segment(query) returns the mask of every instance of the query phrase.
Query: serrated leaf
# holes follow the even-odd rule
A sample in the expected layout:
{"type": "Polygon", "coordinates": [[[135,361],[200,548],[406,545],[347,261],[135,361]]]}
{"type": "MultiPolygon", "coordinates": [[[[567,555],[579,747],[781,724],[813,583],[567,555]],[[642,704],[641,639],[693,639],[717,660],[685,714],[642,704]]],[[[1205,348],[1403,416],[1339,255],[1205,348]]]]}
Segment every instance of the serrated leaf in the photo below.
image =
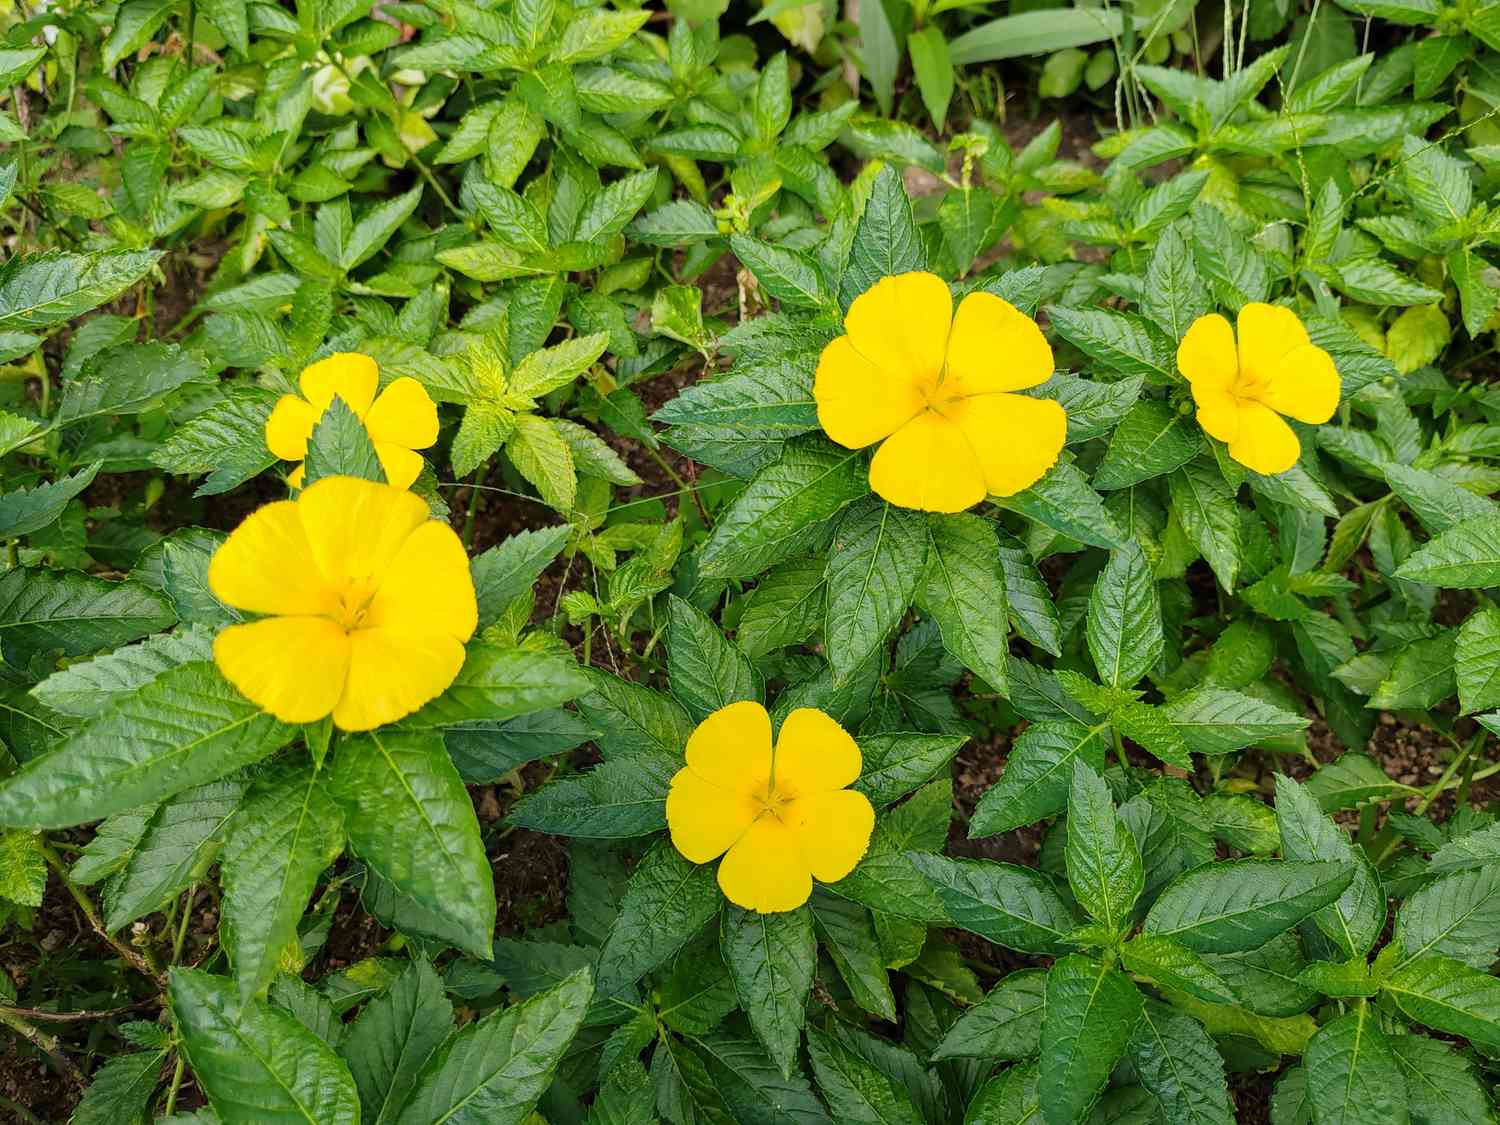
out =
{"type": "Polygon", "coordinates": [[[795,1066],[808,998],[817,964],[812,912],[807,907],[766,915],[729,905],[721,921],[721,949],[742,1008],[751,1025],[784,1076],[790,1077],[795,1066]]]}
{"type": "Polygon", "coordinates": [[[1097,770],[1103,769],[1107,751],[1106,728],[1064,720],[1033,723],[1012,744],[1001,779],[983,792],[969,824],[970,838],[990,836],[1024,826],[1060,812],[1066,807],[1075,761],[1084,761],[1097,770]]]}
{"type": "Polygon", "coordinates": [[[1164,402],[1153,399],[1143,399],[1135,404],[1116,427],[1094,478],[1094,486],[1101,490],[1120,489],[1169,473],[1184,466],[1198,454],[1202,443],[1198,429],[1188,416],[1180,413],[1164,402]]]}
{"type": "Polygon", "coordinates": [[[1074,762],[1069,796],[1065,858],[1068,882],[1077,900],[1108,933],[1120,933],[1145,884],[1140,851],[1133,836],[1119,819],[1107,784],[1085,761],[1074,762]]]}
{"type": "MultiPolygon", "coordinates": [[[[1397,913],[1394,938],[1400,942],[1405,961],[1432,955],[1442,955],[1460,960],[1477,970],[1486,970],[1493,964],[1500,942],[1496,936],[1500,929],[1500,867],[1486,866],[1451,872],[1419,888],[1402,903],[1397,913]]],[[[1442,855],[1441,850],[1432,865],[1436,868],[1442,855]]]]}
{"type": "Polygon", "coordinates": [[[1141,1085],[1150,1091],[1160,1105],[1163,1118],[1169,1125],[1233,1125],[1236,1119],[1225,1075],[1224,1061],[1211,1037],[1195,1019],[1166,1005],[1153,1002],[1145,1005],[1126,1050],[1141,1085]]]}
{"type": "Polygon", "coordinates": [[[1500,585],[1500,514],[1474,517],[1456,524],[1413,552],[1395,572],[1395,577],[1409,581],[1448,588],[1478,588],[1500,585]]]}
{"type": "Polygon", "coordinates": [[[937,622],[947,649],[985,682],[1003,694],[1007,693],[1007,619],[1009,610],[1004,574],[993,528],[985,520],[971,516],[929,517],[926,569],[916,592],[918,604],[937,622]]]}
{"type": "Polygon", "coordinates": [[[1126,976],[1090,958],[1074,954],[1058,959],[1048,972],[1045,1016],[1040,1037],[1039,1092],[1043,1120],[1049,1125],[1074,1125],[1102,1090],[1113,1067],[1126,1048],[1142,1010],[1143,998],[1126,976]]]}
{"type": "Polygon", "coordinates": [[[1316,1122],[1337,1125],[1402,1125],[1409,1120],[1405,1084],[1389,1043],[1378,1024],[1374,1012],[1363,1005],[1325,1025],[1309,1041],[1304,1057],[1307,1097],[1312,1106],[1316,1122]]]}
{"type": "Polygon", "coordinates": [[[428,1125],[435,1122],[463,1125],[522,1125],[551,1082],[554,1072],[583,1021],[595,989],[587,968],[574,972],[554,988],[531,997],[517,1005],[493,1011],[480,1020],[466,1025],[433,1052],[416,1078],[413,1091],[395,1119],[397,1125],[428,1125]]]}
{"type": "Polygon", "coordinates": [[[1356,876],[1353,865],[1331,862],[1293,862],[1250,859],[1207,864],[1181,874],[1164,890],[1148,913],[1143,930],[1174,939],[1194,951],[1204,953],[1229,953],[1253,949],[1339,898],[1356,876]]]}
{"type": "Polygon", "coordinates": [[[1036,871],[1009,864],[977,860],[956,859],[927,853],[911,852],[909,858],[928,881],[955,924],[1005,947],[1038,954],[1058,951],[1077,922],[1072,910],[1045,876],[1036,871]]]}
{"type": "Polygon", "coordinates": [[[667,843],[659,843],[633,872],[618,915],[600,951],[596,975],[600,996],[613,996],[671,957],[719,912],[724,900],[716,884],[712,865],[693,865],[667,843]]]}
{"type": "Polygon", "coordinates": [[[858,222],[840,288],[841,301],[846,310],[854,299],[882,278],[925,268],[926,255],[912,215],[911,207],[900,175],[893,166],[887,165],[880,170],[871,186],[870,195],[858,222]]]}
{"type": "Polygon", "coordinates": [[[394,1120],[427,1058],[452,1032],[452,1007],[434,970],[427,961],[416,959],[386,991],[369,1003],[349,1027],[337,1047],[354,1077],[363,1109],[362,1120],[369,1125],[386,1125],[394,1120]]]}
{"type": "Polygon", "coordinates": [[[687,601],[672,595],[669,600],[667,631],[668,672],[673,694],[687,707],[691,716],[700,721],[713,712],[739,701],[758,701],[764,692],[760,677],[745,655],[725,637],[708,617],[687,601]]]}
{"type": "Polygon", "coordinates": [[[177,619],[164,597],[135,582],[109,582],[79,572],[17,567],[0,576],[0,648],[8,664],[25,671],[35,658],[55,653],[75,657],[118,646],[171,626],[177,619]]]}
{"type": "Polygon", "coordinates": [[[813,1027],[808,1033],[809,1053],[818,1084],[835,1118],[860,1125],[922,1125],[923,1119],[907,1093],[900,1085],[834,1037],[813,1027]]]}
{"type": "Polygon", "coordinates": [[[872,498],[851,507],[838,524],[828,558],[825,642],[836,682],[847,679],[894,630],[911,601],[922,575],[927,549],[926,525],[922,514],[872,498]]]}
{"type": "Polygon", "coordinates": [[[54,252],[35,255],[16,254],[0,266],[0,331],[43,328],[72,319],[113,299],[144,276],[162,256],[161,250],[118,250],[89,254],[54,252]]]}
{"type": "Polygon", "coordinates": [[[433,732],[374,731],[342,741],[335,755],[329,791],[344,814],[350,850],[387,881],[424,908],[442,932],[428,933],[479,957],[488,957],[496,910],[493,884],[473,805],[439,735],[433,732]]]}
{"type": "Polygon", "coordinates": [[[270,1121],[304,1121],[321,1125],[355,1125],[360,1119],[358,1095],[347,1067],[321,1039],[291,1016],[256,1000],[242,1005],[232,981],[199,970],[176,968],[171,973],[169,992],[171,1008],[182,1035],[187,1058],[218,1119],[226,1125],[262,1125],[270,1121]]]}
{"type": "Polygon", "coordinates": [[[1164,646],[1160,604],[1151,568],[1139,546],[1131,543],[1112,552],[1108,562],[1096,581],[1090,596],[1086,627],[1088,647],[1104,683],[1115,687],[1131,687],[1154,666],[1162,654],[1164,646]]]}
{"type": "Polygon", "coordinates": [[[1023,969],[1007,975],[994,985],[981,1001],[962,1014],[949,1029],[932,1054],[933,1061],[949,1058],[995,1058],[1019,1060],[1033,1057],[1038,1052],[1046,1002],[1046,971],[1041,969],[1023,969]]]}
{"type": "Polygon", "coordinates": [[[33,760],[0,784],[0,824],[39,828],[69,826],[135,808],[223,776],[268,756],[295,738],[296,729],[280,723],[238,694],[209,663],[195,662],[170,669],[132,695],[120,698],[48,754],[33,760]]]}
{"type": "Polygon", "coordinates": [[[1354,869],[1354,879],[1336,901],[1312,914],[1313,923],[1350,958],[1364,958],[1384,928],[1386,917],[1386,896],[1374,867],[1338,826],[1322,812],[1314,796],[1293,780],[1279,773],[1276,778],[1276,809],[1283,854],[1287,860],[1336,862],[1354,869]]]}

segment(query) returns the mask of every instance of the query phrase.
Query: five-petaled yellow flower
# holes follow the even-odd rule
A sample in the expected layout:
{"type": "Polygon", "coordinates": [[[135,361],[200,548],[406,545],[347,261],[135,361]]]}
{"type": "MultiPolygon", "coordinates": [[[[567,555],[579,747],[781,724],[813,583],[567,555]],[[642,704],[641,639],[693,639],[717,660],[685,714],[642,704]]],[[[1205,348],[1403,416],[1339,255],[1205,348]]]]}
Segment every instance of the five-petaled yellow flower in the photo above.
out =
{"type": "Polygon", "coordinates": [[[883,278],[853,302],[845,318],[846,333],[823,349],[813,387],[820,424],[831,439],[853,450],[882,442],[869,467],[870,486],[884,499],[899,506],[938,512],[961,512],[989,495],[1009,496],[1034,484],[1055,464],[1066,437],[1066,413],[1059,403],[1012,393],[1042,384],[1053,375],[1053,352],[1037,324],[1003,299],[983,291],[967,295],[954,313],[948,285],[932,273],[914,272],[883,278]]]}
{"type": "Polygon", "coordinates": [[[1238,314],[1236,330],[1218,313],[1196,319],[1179,344],[1177,366],[1190,385],[1200,425],[1211,436],[1227,444],[1230,457],[1260,474],[1278,474],[1291,468],[1300,456],[1300,442],[1281,414],[1312,425],[1329,421],[1338,406],[1342,384],[1330,355],[1312,343],[1299,317],[1289,309],[1264,303],[1247,303],[1238,314]]]}
{"type": "Polygon", "coordinates": [[[716,878],[727,899],[743,908],[768,913],[794,910],[811,896],[813,878],[830,883],[847,876],[867,850],[874,822],[874,810],[864,794],[845,788],[858,778],[863,760],[854,739],[832,718],[818,709],[794,709],[783,722],[773,750],[770,716],[758,702],[734,703],[709,715],[693,732],[686,745],[686,766],[673,777],[665,809],[673,845],[690,861],[703,864],[723,855],[716,878]]]}
{"type": "Polygon", "coordinates": [[[221,673],[246,697],[284,722],[310,723],[330,715],[342,730],[368,730],[409,715],[449,687],[465,661],[464,645],[477,626],[477,605],[468,559],[460,539],[447,524],[430,519],[426,501],[402,488],[349,477],[328,477],[311,484],[294,499],[270,503],[251,514],[214,554],[207,573],[211,590],[225,603],[266,617],[224,629],[215,640],[214,656],[221,673]]]}
{"type": "MultiPolygon", "coordinates": [[[[269,451],[281,459],[302,462],[313,430],[336,394],[364,424],[389,483],[399,488],[409,488],[422,472],[423,458],[413,450],[428,448],[436,442],[439,428],[436,407],[423,385],[411,377],[396,378],[376,397],[380,371],[374,359],[361,353],[336,353],[307,367],[299,377],[300,395],[282,395],[267,421],[264,433],[269,451]]],[[[300,463],[287,478],[293,489],[301,486],[304,470],[300,463]]]]}

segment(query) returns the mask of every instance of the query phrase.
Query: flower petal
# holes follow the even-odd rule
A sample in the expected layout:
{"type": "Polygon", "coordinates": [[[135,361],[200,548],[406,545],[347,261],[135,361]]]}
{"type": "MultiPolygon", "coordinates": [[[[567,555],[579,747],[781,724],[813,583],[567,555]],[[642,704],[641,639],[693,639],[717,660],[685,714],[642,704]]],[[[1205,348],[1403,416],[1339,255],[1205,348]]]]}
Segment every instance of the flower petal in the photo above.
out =
{"type": "Polygon", "coordinates": [[[287,616],[227,627],[213,641],[216,665],[227,680],[248,699],[286,723],[310,723],[331,714],[343,693],[351,649],[347,633],[325,617],[287,616]]]}
{"type": "Polygon", "coordinates": [[[330,583],[341,586],[349,582],[379,580],[410,534],[429,518],[428,504],[410,492],[388,485],[351,477],[338,476],[319,479],[300,493],[297,503],[307,538],[318,567],[330,583]]]}
{"type": "Polygon", "coordinates": [[[797,708],[785,718],[778,733],[773,762],[773,781],[777,791],[795,799],[811,793],[840,789],[853,783],[861,773],[862,757],[856,742],[839,723],[823,711],[811,708],[797,708]]]}
{"type": "Polygon", "coordinates": [[[845,328],[854,349],[897,379],[906,379],[923,388],[935,388],[943,368],[952,315],[952,301],[947,284],[934,274],[921,271],[883,278],[854,300],[845,317],[845,328]]]}
{"type": "Polygon", "coordinates": [[[421,455],[401,445],[387,441],[374,441],[374,446],[376,454],[388,483],[395,488],[409,489],[421,474],[425,463],[421,455]]]}
{"type": "Polygon", "coordinates": [[[286,481],[289,488],[293,490],[297,490],[301,489],[306,474],[305,469],[305,462],[300,462],[287,474],[286,481]]]}
{"type": "Polygon", "coordinates": [[[476,596],[467,555],[457,534],[444,522],[427,520],[407,537],[385,572],[364,617],[365,627],[446,634],[466,642],[478,626],[476,596]]]}
{"type": "Polygon", "coordinates": [[[694,863],[707,863],[725,853],[748,829],[762,810],[746,797],[732,793],[705,780],[691,769],[683,768],[673,777],[666,801],[666,817],[673,845],[685,858],[694,863]]]}
{"type": "Polygon", "coordinates": [[[221,601],[241,609],[263,614],[317,615],[331,612],[337,606],[337,597],[321,573],[306,534],[297,502],[288,500],[266,504],[247,517],[214,554],[207,569],[210,588],[221,601]]]}
{"type": "Polygon", "coordinates": [[[958,307],[948,343],[945,374],[942,383],[943,391],[962,396],[1019,390],[1042,384],[1054,374],[1054,353],[1036,322],[998,296],[984,292],[974,292],[965,297],[958,307]]]}
{"type": "Polygon", "coordinates": [[[855,349],[848,336],[841,336],[825,347],[819,359],[813,390],[820,425],[832,440],[850,449],[862,448],[888,436],[926,407],[926,397],[915,380],[886,370],[867,359],[855,349]]]}
{"type": "Polygon", "coordinates": [[[877,451],[869,467],[870,487],[884,499],[899,506],[920,510],[952,513],[965,510],[985,498],[985,480],[979,461],[956,425],[933,411],[924,411],[886,440],[877,451]]]}
{"type": "Polygon", "coordinates": [[[1183,336],[1177,351],[1177,368],[1197,393],[1198,388],[1226,390],[1235,383],[1239,365],[1234,331],[1225,317],[1216,313],[1198,317],[1183,336]]]}
{"type": "Polygon", "coordinates": [[[372,357],[359,353],[336,353],[305,368],[301,374],[299,383],[303,396],[313,407],[317,417],[321,417],[336,393],[354,413],[362,418],[370,408],[378,385],[378,366],[372,357]]]}
{"type": "Polygon", "coordinates": [[[392,381],[377,397],[364,418],[367,431],[374,442],[391,442],[412,450],[428,448],[437,441],[439,430],[437,408],[423,385],[414,378],[403,376],[392,381]]]}
{"type": "Polygon", "coordinates": [[[1234,460],[1258,473],[1271,475],[1283,472],[1292,467],[1300,457],[1300,444],[1296,435],[1282,418],[1268,407],[1256,402],[1242,402],[1239,411],[1239,428],[1235,439],[1229,443],[1229,454],[1234,460]]]}
{"type": "Polygon", "coordinates": [[[776,817],[767,815],[758,818],[730,849],[719,867],[717,877],[720,888],[729,900],[742,908],[763,913],[783,912],[798,908],[810,898],[812,889],[811,868],[803,853],[800,834],[776,817]]]}
{"type": "Polygon", "coordinates": [[[811,794],[797,800],[792,808],[792,825],[801,841],[802,851],[814,877],[823,882],[836,882],[850,873],[867,851],[874,825],[874,810],[868,798],[860,792],[845,789],[811,794]]]}
{"type": "Polygon", "coordinates": [[[949,414],[970,445],[983,473],[987,494],[1010,496],[1034,484],[1056,463],[1066,439],[1066,412],[1059,402],[1013,394],[986,394],[960,400],[949,409],[949,414]]]}
{"type": "Polygon", "coordinates": [[[1260,400],[1272,409],[1308,424],[1320,424],[1328,421],[1337,409],[1341,391],[1341,381],[1331,356],[1319,346],[1309,344],[1294,349],[1285,356],[1271,378],[1260,400]]]}
{"type": "Polygon", "coordinates": [[[1193,384],[1192,393],[1197,409],[1196,417],[1203,430],[1216,439],[1231,444],[1239,434],[1241,402],[1227,390],[1201,384],[1193,384]]]}
{"type": "Polygon", "coordinates": [[[1307,344],[1309,340],[1306,330],[1296,313],[1284,307],[1252,301],[1239,311],[1236,326],[1239,366],[1242,378],[1263,386],[1273,376],[1288,353],[1307,344]]]}
{"type": "Polygon", "coordinates": [[[761,704],[751,701],[741,701],[717,710],[706,717],[689,736],[685,749],[685,763],[701,778],[731,793],[745,795],[757,792],[763,794],[770,780],[772,755],[772,734],[769,714],[761,704]]]}
{"type": "Polygon", "coordinates": [[[272,454],[283,460],[301,461],[306,455],[308,440],[319,418],[318,412],[306,401],[294,395],[283,395],[277,402],[265,425],[265,436],[267,447],[272,454]]]}
{"type": "Polygon", "coordinates": [[[333,722],[341,729],[354,731],[367,730],[389,723],[412,713],[447,689],[459,672],[465,657],[463,644],[453,636],[386,629],[359,629],[349,635],[350,649],[348,673],[342,697],[333,711],[333,722]]]}

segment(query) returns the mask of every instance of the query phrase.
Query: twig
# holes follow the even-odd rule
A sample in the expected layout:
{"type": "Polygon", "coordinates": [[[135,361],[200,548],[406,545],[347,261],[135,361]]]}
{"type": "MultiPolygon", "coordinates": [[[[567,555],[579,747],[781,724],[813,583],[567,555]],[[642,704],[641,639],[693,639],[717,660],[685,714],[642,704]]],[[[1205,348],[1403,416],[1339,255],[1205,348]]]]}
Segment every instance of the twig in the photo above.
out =
{"type": "Polygon", "coordinates": [[[83,1075],[74,1064],[65,1057],[56,1038],[41,1031],[13,1013],[10,1009],[0,1008],[0,1023],[10,1028],[31,1043],[44,1054],[53,1068],[78,1089],[83,1089],[87,1083],[83,1075]]]}
{"type": "Polygon", "coordinates": [[[113,948],[126,962],[161,986],[165,984],[164,976],[153,968],[141,954],[131,949],[108,931],[91,900],[72,879],[63,860],[46,840],[39,840],[40,851],[85,915],[94,931],[113,948]]]}
{"type": "Polygon", "coordinates": [[[112,1018],[143,1010],[160,1004],[160,997],[152,997],[119,1007],[105,1010],[84,1010],[68,1012],[55,1012],[37,1009],[8,1006],[0,1006],[0,1011],[8,1012],[28,1020],[62,1023],[112,1018]]]}

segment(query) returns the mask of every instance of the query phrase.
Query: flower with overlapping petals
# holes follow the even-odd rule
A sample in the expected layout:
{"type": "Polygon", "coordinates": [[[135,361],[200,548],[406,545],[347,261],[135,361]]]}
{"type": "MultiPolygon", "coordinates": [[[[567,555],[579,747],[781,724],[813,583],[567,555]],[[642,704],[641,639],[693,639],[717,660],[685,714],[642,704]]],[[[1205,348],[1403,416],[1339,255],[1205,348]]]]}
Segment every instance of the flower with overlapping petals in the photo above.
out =
{"type": "Polygon", "coordinates": [[[209,587],[222,602],[263,617],[224,629],[213,643],[219,671],[247,698],[286,723],[311,723],[330,715],[341,730],[369,730],[410,714],[447,689],[465,661],[465,644],[477,627],[477,603],[467,555],[457,534],[445,523],[432,520],[426,502],[409,491],[361,479],[339,476],[319,479],[290,500],[269,503],[251,514],[214,553],[208,571],[209,587]]]}
{"type": "Polygon", "coordinates": [[[863,759],[853,738],[831,716],[812,708],[795,709],[784,719],[773,749],[771,719],[761,704],[745,701],[712,712],[693,732],[686,745],[686,766],[673,776],[665,808],[673,846],[692,863],[705,863],[723,855],[716,878],[725,896],[738,906],[763,913],[790,911],[804,904],[811,895],[813,879],[830,883],[846,877],[866,852],[874,823],[874,810],[864,794],[846,788],[859,777],[863,759]]]}
{"type": "Polygon", "coordinates": [[[1239,312],[1235,329],[1219,313],[1196,318],[1178,345],[1177,368],[1188,381],[1197,409],[1197,419],[1206,433],[1227,444],[1230,458],[1260,474],[1278,474],[1291,468],[1300,456],[1300,441],[1282,414],[1312,425],[1327,422],[1339,406],[1341,381],[1330,354],[1312,343],[1298,315],[1287,308],[1258,302],[1246,304],[1239,312]]]}
{"type": "Polygon", "coordinates": [[[829,437],[850,450],[880,443],[868,470],[871,489],[893,505],[936,512],[962,512],[988,495],[1009,496],[1034,484],[1055,464],[1066,438],[1066,414],[1060,403],[1013,393],[1041,384],[1053,375],[1053,353],[1037,323],[1003,299],[987,292],[969,293],[954,312],[948,286],[932,273],[914,272],[883,278],[853,302],[845,318],[845,334],[831,342],[821,354],[813,387],[819,422],[829,437]]]}
{"type": "MultiPolygon", "coordinates": [[[[439,427],[436,406],[421,383],[410,377],[395,378],[377,397],[379,370],[374,358],[358,353],[336,353],[305,368],[299,379],[300,395],[282,395],[264,426],[267,448],[277,457],[291,461],[303,462],[311,434],[336,394],[363,423],[389,483],[399,488],[409,488],[421,473],[424,461],[415,450],[428,448],[437,441],[439,427]]],[[[293,489],[301,486],[305,469],[299,463],[287,479],[293,489]]]]}

